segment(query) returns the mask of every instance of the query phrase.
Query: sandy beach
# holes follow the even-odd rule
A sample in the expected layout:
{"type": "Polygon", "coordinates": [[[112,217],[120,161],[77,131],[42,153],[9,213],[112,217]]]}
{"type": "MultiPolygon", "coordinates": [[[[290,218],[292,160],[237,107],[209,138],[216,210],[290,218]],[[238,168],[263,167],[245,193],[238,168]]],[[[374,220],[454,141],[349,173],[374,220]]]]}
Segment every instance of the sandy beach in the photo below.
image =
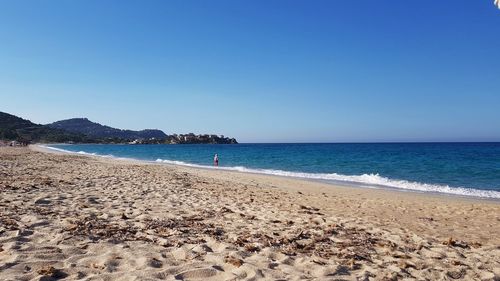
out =
{"type": "Polygon", "coordinates": [[[215,170],[210,170],[49,152],[35,146],[28,148],[0,148],[0,280],[310,280],[500,280],[500,202],[461,197],[375,189],[346,187],[289,178],[215,170]]]}

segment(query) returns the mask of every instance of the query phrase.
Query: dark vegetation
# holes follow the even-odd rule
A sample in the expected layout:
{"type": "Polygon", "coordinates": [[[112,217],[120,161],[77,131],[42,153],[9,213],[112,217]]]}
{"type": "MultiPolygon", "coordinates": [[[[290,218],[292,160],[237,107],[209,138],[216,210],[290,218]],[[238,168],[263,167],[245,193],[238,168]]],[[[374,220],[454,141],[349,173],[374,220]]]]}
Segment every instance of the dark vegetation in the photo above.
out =
{"type": "Polygon", "coordinates": [[[48,143],[120,143],[145,144],[237,144],[236,139],[222,136],[212,135],[178,134],[168,135],[161,130],[151,129],[138,131],[118,129],[96,123],[91,121],[86,118],[76,118],[59,121],[46,125],[36,124],[30,121],[4,112],[0,112],[0,140],[11,141],[16,141],[24,143],[33,143],[37,142],[48,143]]]}
{"type": "Polygon", "coordinates": [[[55,122],[47,125],[48,127],[65,130],[74,133],[80,133],[93,138],[112,138],[132,140],[139,139],[149,139],[153,138],[158,139],[163,139],[168,136],[160,130],[156,130],[150,129],[138,131],[124,130],[114,128],[90,121],[86,118],[73,118],[55,122]]]}
{"type": "Polygon", "coordinates": [[[1,112],[0,113],[0,140],[13,140],[21,142],[78,142],[82,143],[89,142],[95,141],[82,134],[73,133],[58,129],[48,127],[43,125],[32,123],[31,121],[20,118],[16,116],[1,112]]]}

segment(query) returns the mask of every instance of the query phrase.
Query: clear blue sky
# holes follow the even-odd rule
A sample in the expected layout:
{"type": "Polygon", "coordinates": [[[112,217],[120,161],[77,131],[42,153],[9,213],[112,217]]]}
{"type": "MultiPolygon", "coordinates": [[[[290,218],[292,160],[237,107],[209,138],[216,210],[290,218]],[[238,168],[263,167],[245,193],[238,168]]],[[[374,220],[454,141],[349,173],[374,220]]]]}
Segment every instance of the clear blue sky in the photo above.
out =
{"type": "Polygon", "coordinates": [[[0,0],[0,109],[42,124],[73,117],[83,117],[118,128],[159,128],[168,133],[216,133],[234,137],[243,142],[442,141],[500,141],[500,10],[493,5],[493,0],[346,1],[203,1],[14,1],[0,0]]]}

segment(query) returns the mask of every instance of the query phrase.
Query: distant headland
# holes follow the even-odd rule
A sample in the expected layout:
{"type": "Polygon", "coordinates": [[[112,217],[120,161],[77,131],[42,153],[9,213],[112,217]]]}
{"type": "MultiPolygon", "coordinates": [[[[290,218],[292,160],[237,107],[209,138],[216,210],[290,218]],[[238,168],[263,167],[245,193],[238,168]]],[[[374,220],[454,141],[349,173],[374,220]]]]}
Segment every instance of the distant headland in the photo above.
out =
{"type": "Polygon", "coordinates": [[[136,144],[237,144],[237,139],[211,134],[203,134],[197,135],[192,133],[167,135],[163,131],[156,129],[147,129],[138,131],[117,129],[91,121],[86,118],[75,118],[59,121],[45,125],[36,124],[28,120],[4,112],[0,112],[0,140],[9,141],[14,141],[22,143],[32,143],[36,142],[49,143],[113,143],[136,144]]]}

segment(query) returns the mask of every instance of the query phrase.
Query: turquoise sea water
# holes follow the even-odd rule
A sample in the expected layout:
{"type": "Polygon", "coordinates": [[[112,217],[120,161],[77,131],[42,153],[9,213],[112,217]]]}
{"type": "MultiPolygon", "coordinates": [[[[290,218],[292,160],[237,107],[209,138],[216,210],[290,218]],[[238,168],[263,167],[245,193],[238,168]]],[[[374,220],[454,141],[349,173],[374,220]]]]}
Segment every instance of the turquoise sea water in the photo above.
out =
{"type": "Polygon", "coordinates": [[[54,149],[58,149],[83,154],[92,154],[110,157],[128,158],[165,163],[212,168],[213,154],[218,153],[220,161],[219,169],[223,169],[304,178],[358,186],[395,188],[427,192],[435,192],[493,198],[500,198],[500,143],[382,143],[344,144],[336,143],[334,144],[249,144],[227,145],[49,145],[54,149]]]}

